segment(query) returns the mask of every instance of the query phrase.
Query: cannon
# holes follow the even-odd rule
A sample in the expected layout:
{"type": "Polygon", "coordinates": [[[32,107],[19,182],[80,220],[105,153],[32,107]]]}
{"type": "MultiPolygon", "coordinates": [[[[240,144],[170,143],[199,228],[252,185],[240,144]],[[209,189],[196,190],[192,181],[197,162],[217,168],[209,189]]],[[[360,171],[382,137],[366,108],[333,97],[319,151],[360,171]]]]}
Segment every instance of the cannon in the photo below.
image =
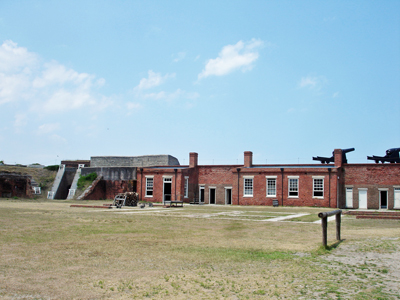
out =
{"type": "Polygon", "coordinates": [[[368,161],[369,160],[374,160],[376,164],[377,163],[381,162],[382,163],[388,162],[391,163],[400,163],[400,158],[399,154],[400,152],[400,148],[392,148],[387,150],[386,151],[386,155],[384,156],[374,156],[376,155],[371,156],[367,156],[368,161]]]}
{"type": "Polygon", "coordinates": [[[113,202],[113,206],[117,206],[115,207],[120,208],[123,206],[137,206],[138,198],[139,198],[139,194],[135,192],[128,192],[124,193],[120,193],[116,195],[113,202]]]}
{"type": "MultiPolygon", "coordinates": [[[[328,164],[332,162],[333,164],[334,160],[334,150],[332,153],[332,157],[322,157],[316,156],[318,157],[313,157],[313,160],[320,161],[323,165],[324,163],[328,164]]],[[[347,149],[342,149],[342,163],[347,163],[347,160],[346,153],[351,152],[355,150],[355,148],[349,148],[347,149]]]]}

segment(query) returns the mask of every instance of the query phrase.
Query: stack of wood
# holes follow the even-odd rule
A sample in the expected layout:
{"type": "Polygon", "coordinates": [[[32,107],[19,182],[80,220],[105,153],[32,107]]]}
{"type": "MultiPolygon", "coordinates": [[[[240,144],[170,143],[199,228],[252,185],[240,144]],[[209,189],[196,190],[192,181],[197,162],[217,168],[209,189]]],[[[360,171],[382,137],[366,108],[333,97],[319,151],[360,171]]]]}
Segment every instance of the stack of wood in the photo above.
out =
{"type": "Polygon", "coordinates": [[[139,194],[135,192],[126,192],[124,193],[120,193],[116,195],[114,199],[113,206],[119,207],[120,208],[123,206],[137,206],[137,203],[139,198],[139,194]]]}
{"type": "Polygon", "coordinates": [[[137,206],[137,203],[139,198],[139,194],[135,192],[126,192],[125,195],[126,195],[125,206],[137,206]]]}

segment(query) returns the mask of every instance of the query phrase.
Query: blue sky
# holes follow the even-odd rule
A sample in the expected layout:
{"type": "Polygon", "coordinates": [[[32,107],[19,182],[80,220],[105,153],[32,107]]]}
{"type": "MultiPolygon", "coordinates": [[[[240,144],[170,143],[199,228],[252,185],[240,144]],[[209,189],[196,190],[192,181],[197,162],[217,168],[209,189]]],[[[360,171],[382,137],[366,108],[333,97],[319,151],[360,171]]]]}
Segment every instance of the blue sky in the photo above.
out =
{"type": "Polygon", "coordinates": [[[384,155],[386,149],[400,146],[400,1],[91,1],[32,1],[4,0],[0,3],[0,159],[9,164],[22,163],[58,164],[62,159],[86,159],[99,155],[125,155],[170,154],[178,158],[182,164],[188,164],[189,152],[198,152],[200,164],[243,164],[243,151],[253,151],[253,162],[260,164],[311,163],[313,156],[330,156],[334,148],[357,148],[346,156],[350,162],[367,163],[366,155],[384,155]]]}

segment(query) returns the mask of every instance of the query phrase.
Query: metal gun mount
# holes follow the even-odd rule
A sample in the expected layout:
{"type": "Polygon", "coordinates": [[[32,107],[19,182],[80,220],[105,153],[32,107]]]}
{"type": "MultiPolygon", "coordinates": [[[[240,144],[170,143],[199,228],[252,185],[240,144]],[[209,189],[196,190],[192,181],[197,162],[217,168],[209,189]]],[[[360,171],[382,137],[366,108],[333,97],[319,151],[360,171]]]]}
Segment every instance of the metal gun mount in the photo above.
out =
{"type": "MultiPolygon", "coordinates": [[[[332,153],[332,157],[322,157],[316,156],[318,157],[313,157],[313,161],[314,160],[320,161],[323,165],[324,163],[328,164],[332,162],[333,164],[334,160],[334,150],[332,153]]],[[[347,163],[347,160],[346,153],[351,152],[355,150],[355,148],[349,148],[347,149],[342,149],[342,163],[347,163]]]]}
{"type": "Polygon", "coordinates": [[[374,156],[376,155],[371,156],[367,156],[368,161],[369,160],[374,160],[376,164],[377,163],[381,162],[382,163],[388,162],[391,163],[400,163],[400,158],[399,154],[400,152],[400,148],[393,148],[386,150],[386,155],[382,157],[383,156],[374,156]]]}

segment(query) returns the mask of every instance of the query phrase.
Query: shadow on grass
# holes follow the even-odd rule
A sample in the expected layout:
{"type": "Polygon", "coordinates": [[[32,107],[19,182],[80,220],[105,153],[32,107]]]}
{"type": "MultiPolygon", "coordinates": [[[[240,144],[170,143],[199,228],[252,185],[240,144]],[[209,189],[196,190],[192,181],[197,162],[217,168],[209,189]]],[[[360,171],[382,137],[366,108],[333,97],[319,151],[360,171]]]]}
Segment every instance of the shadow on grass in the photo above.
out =
{"type": "Polygon", "coordinates": [[[341,243],[345,241],[345,239],[341,239],[332,244],[326,246],[322,245],[315,251],[316,256],[317,255],[321,255],[329,253],[332,250],[338,248],[341,243]]]}

